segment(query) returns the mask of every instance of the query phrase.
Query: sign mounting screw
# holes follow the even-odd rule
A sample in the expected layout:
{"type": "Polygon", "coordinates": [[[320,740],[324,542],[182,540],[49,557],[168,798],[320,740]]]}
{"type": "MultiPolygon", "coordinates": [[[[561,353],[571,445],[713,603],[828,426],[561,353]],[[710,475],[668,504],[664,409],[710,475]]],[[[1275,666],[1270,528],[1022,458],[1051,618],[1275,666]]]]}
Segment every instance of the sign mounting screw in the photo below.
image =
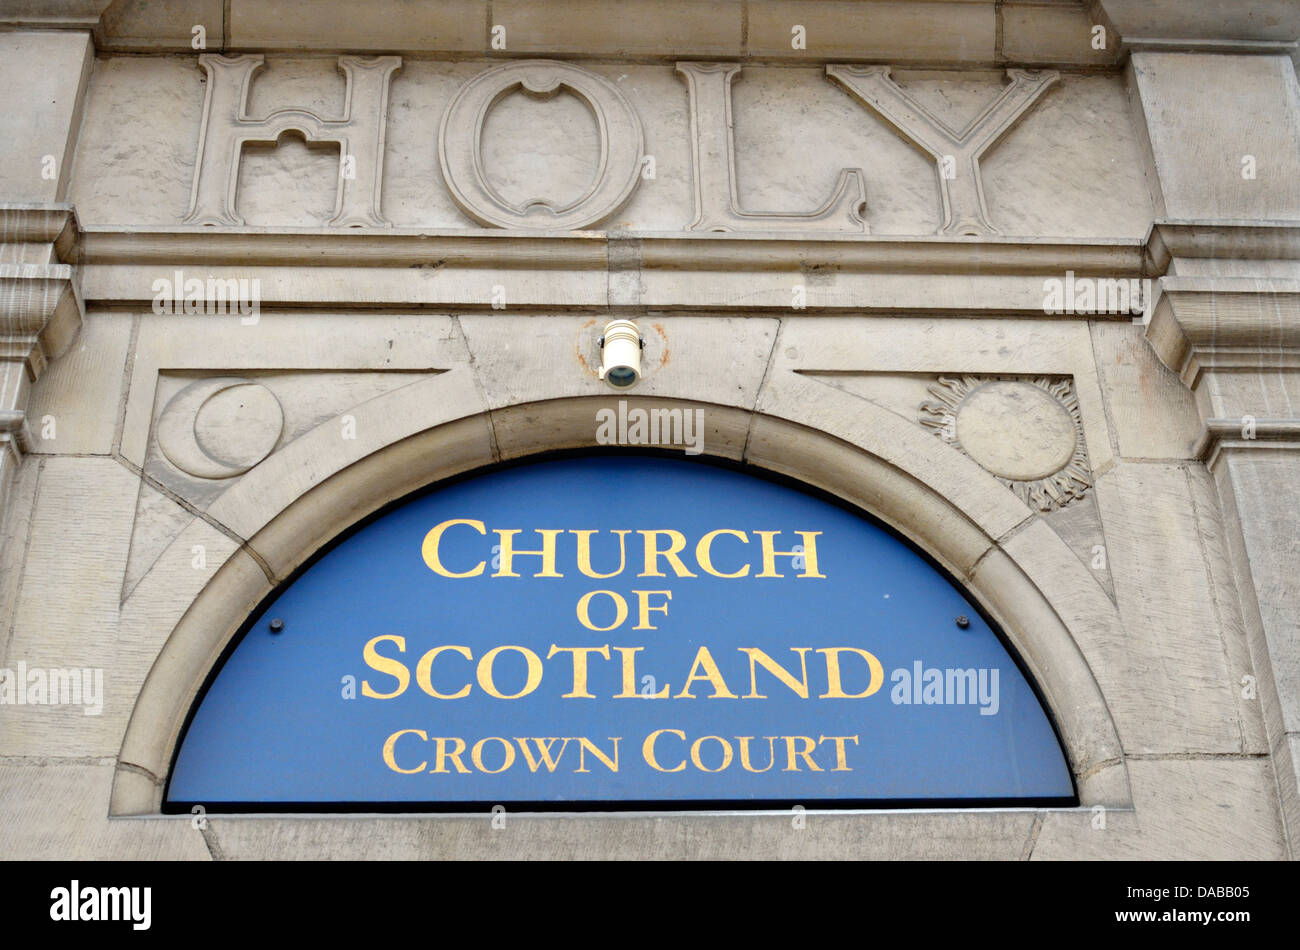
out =
{"type": "Polygon", "coordinates": [[[270,631],[274,634],[277,634],[283,631],[285,625],[283,620],[279,618],[275,618],[270,621],[269,626],[270,631]]]}
{"type": "Polygon", "coordinates": [[[966,629],[970,626],[970,622],[967,616],[963,615],[957,616],[955,621],[957,626],[962,629],[966,629]]]}

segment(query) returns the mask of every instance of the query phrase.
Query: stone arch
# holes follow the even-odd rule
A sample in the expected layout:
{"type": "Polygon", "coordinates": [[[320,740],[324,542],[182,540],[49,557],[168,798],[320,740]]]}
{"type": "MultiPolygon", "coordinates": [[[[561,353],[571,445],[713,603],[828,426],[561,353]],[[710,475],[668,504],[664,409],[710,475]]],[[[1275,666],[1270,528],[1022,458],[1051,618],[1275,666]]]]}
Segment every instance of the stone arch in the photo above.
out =
{"type": "MultiPolygon", "coordinates": [[[[793,478],[859,507],[898,530],[942,565],[1004,631],[1040,691],[1059,731],[1083,807],[1132,808],[1127,770],[1118,733],[1088,655],[1122,630],[1115,608],[1079,559],[1051,529],[984,470],[905,419],[810,380],[798,381],[819,387],[815,398],[750,409],[701,400],[647,398],[645,404],[704,409],[707,453],[793,478]]],[[[595,448],[595,411],[610,401],[604,396],[557,398],[492,409],[434,397],[438,391],[465,392],[459,369],[377,398],[352,411],[369,440],[340,441],[331,422],[306,434],[247,474],[207,512],[247,541],[217,571],[179,619],[144,680],[122,742],[110,805],[111,815],[159,814],[168,770],[186,718],[210,671],[254,608],[320,548],[363,518],[416,489],[503,461],[562,449],[595,448]]],[[[136,595],[162,598],[143,580],[136,595]]],[[[191,539],[183,532],[172,544],[188,546],[191,539]]]]}

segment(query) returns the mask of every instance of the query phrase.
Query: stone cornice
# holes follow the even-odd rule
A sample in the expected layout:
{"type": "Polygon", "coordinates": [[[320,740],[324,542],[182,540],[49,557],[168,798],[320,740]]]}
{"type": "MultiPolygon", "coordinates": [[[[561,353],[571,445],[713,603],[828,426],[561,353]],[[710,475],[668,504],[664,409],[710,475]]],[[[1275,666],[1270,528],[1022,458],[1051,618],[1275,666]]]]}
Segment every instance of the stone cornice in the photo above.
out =
{"type": "Polygon", "coordinates": [[[24,412],[16,409],[0,409],[0,452],[5,453],[5,458],[0,460],[0,468],[5,462],[18,463],[23,455],[32,451],[33,440],[24,412]]]}
{"type": "Polygon", "coordinates": [[[1156,220],[1146,238],[986,237],[974,240],[937,235],[850,235],[826,234],[561,231],[533,231],[486,228],[442,229],[403,228],[371,229],[167,226],[143,227],[95,226],[81,232],[86,264],[167,264],[205,261],[217,264],[416,267],[436,261],[463,266],[605,267],[608,245],[637,243],[644,266],[702,269],[780,269],[816,261],[852,270],[945,273],[1013,273],[1058,276],[1065,271],[1117,277],[1162,275],[1174,258],[1300,260],[1300,221],[1156,220]]]}
{"type": "Polygon", "coordinates": [[[1146,333],[1158,356],[1192,388],[1196,387],[1202,372],[1208,369],[1238,370],[1300,368],[1300,280],[1209,277],[1165,277],[1162,282],[1162,293],[1146,333]]]}
{"type": "Polygon", "coordinates": [[[1204,460],[1212,470],[1225,451],[1244,450],[1254,451],[1267,450],[1300,451],[1300,420],[1290,419],[1225,419],[1213,418],[1206,421],[1205,426],[1193,449],[1194,456],[1204,460]]]}
{"type": "Polygon", "coordinates": [[[0,27],[23,27],[45,29],[92,29],[98,26],[104,13],[112,4],[114,0],[22,0],[8,5],[7,9],[0,13],[0,27]]]}
{"type": "Polygon", "coordinates": [[[56,260],[65,263],[75,263],[80,233],[79,225],[73,206],[67,203],[0,203],[0,245],[29,243],[53,245],[56,260]]]}
{"type": "Polygon", "coordinates": [[[0,248],[5,249],[32,245],[47,245],[36,257],[50,263],[0,262],[0,360],[23,362],[32,380],[40,376],[49,361],[63,353],[78,333],[85,313],[75,265],[79,252],[80,229],[72,206],[65,204],[0,204],[0,248]]]}
{"type": "MultiPolygon", "coordinates": [[[[1162,292],[1146,332],[1155,353],[1195,392],[1207,374],[1300,372],[1300,280],[1210,277],[1167,277],[1162,280],[1162,292]]],[[[1204,426],[1193,452],[1213,469],[1225,452],[1292,451],[1300,448],[1300,418],[1207,417],[1215,404],[1213,397],[1202,404],[1204,426]]]]}
{"type": "Polygon", "coordinates": [[[1161,219],[1153,224],[1147,242],[1151,270],[1163,274],[1174,257],[1249,260],[1300,260],[1300,221],[1292,220],[1271,221],[1249,220],[1181,220],[1161,219]]]}
{"type": "Polygon", "coordinates": [[[1093,22],[1101,23],[1121,38],[1122,53],[1143,50],[1248,54],[1294,54],[1300,34],[1300,7],[1291,0],[1240,0],[1227,4],[1204,0],[1182,0],[1176,3],[1157,3],[1150,0],[1087,0],[1088,15],[1093,22]]]}
{"type": "MultiPolygon", "coordinates": [[[[155,281],[198,280],[255,280],[262,307],[475,309],[489,307],[499,287],[512,312],[598,309],[731,312],[928,312],[975,316],[994,312],[1032,316],[1044,314],[1046,279],[1062,280],[1071,269],[1079,276],[1134,280],[1143,276],[1145,245],[1138,239],[966,238],[762,233],[535,232],[469,228],[442,232],[401,229],[315,229],[223,228],[139,229],[95,228],[83,234],[83,284],[87,298],[96,304],[139,307],[153,300],[155,281]]],[[[1101,319],[1132,319],[1126,314],[1103,315],[1101,319]]]]}
{"type": "Polygon", "coordinates": [[[1144,275],[1144,244],[1137,239],[1002,238],[958,239],[934,235],[914,236],[754,233],[539,231],[480,229],[433,230],[404,228],[375,229],[213,228],[182,226],[171,228],[91,227],[82,232],[83,264],[208,264],[260,266],[509,267],[604,269],[610,264],[610,248],[635,245],[642,266],[678,270],[791,270],[820,265],[849,271],[882,272],[1060,275],[1066,271],[1120,277],[1144,275]]]}

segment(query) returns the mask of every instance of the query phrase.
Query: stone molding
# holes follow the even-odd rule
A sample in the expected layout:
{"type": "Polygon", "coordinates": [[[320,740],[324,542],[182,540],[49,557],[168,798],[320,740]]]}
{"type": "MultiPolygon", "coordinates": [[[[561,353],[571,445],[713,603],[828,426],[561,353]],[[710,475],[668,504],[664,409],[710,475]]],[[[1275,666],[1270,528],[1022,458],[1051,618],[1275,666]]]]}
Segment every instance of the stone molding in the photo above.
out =
{"type": "Polygon", "coordinates": [[[62,354],[76,336],[85,314],[75,269],[79,228],[71,205],[0,204],[0,360],[22,362],[33,383],[41,375],[48,361],[62,354]],[[46,259],[48,263],[28,263],[32,259],[46,259]],[[29,250],[18,245],[37,245],[29,250]]]}
{"type": "Polygon", "coordinates": [[[32,449],[32,437],[25,414],[31,385],[41,376],[49,362],[66,352],[79,331],[85,314],[74,264],[78,248],[78,224],[70,204],[0,204],[0,453],[0,526],[5,522],[13,477],[24,455],[32,449]]]}
{"type": "MultiPolygon", "coordinates": [[[[424,485],[502,461],[549,450],[596,446],[592,415],[607,397],[558,398],[466,411],[468,403],[435,396],[464,389],[464,370],[453,370],[371,401],[355,411],[359,431],[383,433],[372,446],[333,439],[333,430],[297,440],[235,484],[208,510],[208,518],[242,543],[180,617],[141,690],[123,740],[110,809],[112,815],[158,814],[165,780],[186,714],[209,672],[253,608],[316,551],[362,517],[424,485]],[[500,441],[511,417],[522,412],[531,432],[546,434],[540,441],[508,448],[500,441]],[[308,469],[316,473],[310,485],[283,473],[308,469]]],[[[888,435],[870,429],[855,442],[809,427],[787,414],[694,400],[687,394],[666,401],[677,406],[704,406],[713,426],[736,435],[710,452],[800,479],[864,508],[891,525],[902,526],[964,585],[1003,627],[1041,689],[1058,725],[1084,806],[1132,807],[1124,750],[1087,657],[1092,630],[1123,629],[1111,603],[1099,593],[1086,617],[1076,616],[1079,591],[1098,587],[1086,568],[1052,530],[1020,529],[1008,545],[988,520],[991,507],[1007,513],[1007,519],[1031,526],[1038,519],[997,481],[969,462],[956,473],[925,472],[923,459],[933,451],[933,438],[916,425],[888,435]],[[944,479],[961,478],[966,498],[957,500],[944,479]],[[902,470],[885,456],[912,460],[902,470]]],[[[125,607],[153,615],[172,594],[146,574],[125,607]]],[[[184,531],[171,543],[176,552],[187,551],[193,539],[184,531]]]]}
{"type": "Polygon", "coordinates": [[[1191,220],[1157,219],[1147,237],[1147,247],[1151,270],[1164,274],[1175,259],[1182,258],[1220,260],[1300,260],[1300,221],[1288,220],[1269,221],[1249,220],[1191,220]]]}
{"type": "Polygon", "coordinates": [[[1236,450],[1264,451],[1269,450],[1295,451],[1300,450],[1300,419],[1251,419],[1247,420],[1211,418],[1205,421],[1205,427],[1193,450],[1194,454],[1205,461],[1208,468],[1214,470],[1218,465],[1221,453],[1236,450]]]}
{"type": "Polygon", "coordinates": [[[23,455],[31,451],[32,445],[32,437],[24,411],[3,408],[0,412],[0,449],[4,454],[4,460],[0,462],[0,467],[19,464],[23,455]]]}
{"type": "Polygon", "coordinates": [[[293,265],[309,264],[407,267],[434,259],[450,265],[476,266],[509,265],[607,267],[609,246],[626,240],[640,243],[643,265],[706,270],[795,269],[809,261],[845,269],[942,273],[1024,273],[1059,276],[1066,270],[1120,276],[1151,276],[1150,253],[1142,240],[1122,238],[1083,239],[1058,237],[989,236],[974,240],[945,235],[803,234],[774,228],[761,232],[693,233],[682,231],[550,231],[486,228],[438,229],[395,227],[380,231],[282,227],[94,226],[82,230],[83,265],[191,263],[293,265]]]}
{"type": "Polygon", "coordinates": [[[1300,370],[1300,280],[1273,278],[1175,277],[1162,278],[1162,293],[1146,333],[1157,355],[1195,391],[1204,372],[1214,370],[1241,371],[1300,370]]]}
{"type": "MultiPolygon", "coordinates": [[[[494,285],[509,286],[508,310],[662,307],[684,312],[801,312],[934,311],[981,316],[994,311],[1044,317],[1045,279],[1059,280],[1069,271],[1133,280],[1147,275],[1146,253],[1140,241],[1122,239],[982,238],[977,241],[941,236],[800,235],[786,233],[582,232],[386,229],[382,231],[268,228],[113,228],[90,228],[84,235],[83,291],[88,299],[104,305],[148,306],[154,294],[153,281],[190,269],[219,278],[259,278],[262,306],[416,307],[490,308],[494,285]],[[792,310],[792,287],[805,288],[804,310],[792,310]],[[430,267],[437,271],[437,281],[427,279],[430,267]]],[[[1129,313],[1053,316],[1057,319],[1131,320],[1129,313]]]]}

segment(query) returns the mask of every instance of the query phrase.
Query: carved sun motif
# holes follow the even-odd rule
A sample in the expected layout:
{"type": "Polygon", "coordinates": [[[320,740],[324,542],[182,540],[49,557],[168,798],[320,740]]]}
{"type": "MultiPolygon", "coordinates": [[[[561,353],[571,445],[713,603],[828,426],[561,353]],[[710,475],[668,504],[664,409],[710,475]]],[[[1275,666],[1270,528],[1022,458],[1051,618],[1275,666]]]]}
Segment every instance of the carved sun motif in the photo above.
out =
{"type": "Polygon", "coordinates": [[[1080,412],[1072,383],[1069,379],[962,376],[938,378],[938,383],[927,390],[935,398],[921,403],[919,423],[934,430],[938,437],[962,451],[1014,491],[1026,504],[1044,512],[1058,509],[1083,496],[1091,485],[1080,412]]]}

